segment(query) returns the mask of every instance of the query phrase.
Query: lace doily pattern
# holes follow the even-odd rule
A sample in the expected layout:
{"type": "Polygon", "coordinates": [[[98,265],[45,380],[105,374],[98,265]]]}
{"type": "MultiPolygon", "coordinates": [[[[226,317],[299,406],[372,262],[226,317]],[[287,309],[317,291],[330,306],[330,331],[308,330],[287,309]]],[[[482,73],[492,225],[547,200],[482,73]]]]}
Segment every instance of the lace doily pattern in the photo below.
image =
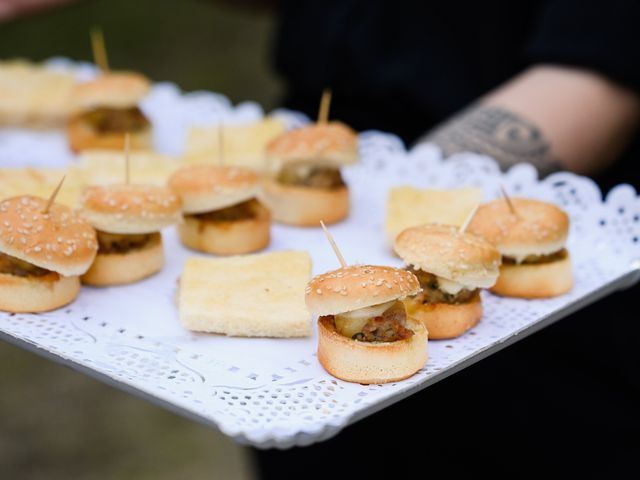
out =
{"type": "MultiPolygon", "coordinates": [[[[350,423],[419,390],[616,289],[632,286],[640,277],[640,199],[631,186],[619,185],[604,198],[590,179],[562,172],[539,180],[533,167],[521,164],[502,174],[493,159],[466,153],[444,161],[436,147],[424,144],[408,151],[396,136],[380,132],[367,132],[360,135],[361,163],[344,171],[352,192],[353,210],[350,219],[331,229],[348,261],[398,265],[399,260],[391,255],[382,231],[386,194],[391,187],[404,184],[420,187],[445,188],[471,184],[481,187],[487,200],[499,195],[501,185],[512,194],[544,199],[558,203],[571,217],[570,245],[576,282],[571,294],[552,299],[532,301],[500,298],[484,292],[485,316],[478,326],[458,339],[430,342],[430,357],[424,368],[410,379],[392,384],[366,386],[338,381],[323,371],[315,356],[317,337],[298,339],[250,339],[191,333],[180,327],[174,302],[175,286],[186,257],[194,254],[182,248],[171,228],[164,232],[168,261],[162,273],[132,286],[101,289],[84,287],[77,301],[67,308],[45,314],[29,315],[0,313],[0,331],[4,337],[201,422],[212,425],[238,441],[265,448],[303,445],[329,438],[350,423]]],[[[245,103],[235,107],[222,95],[201,92],[183,95],[173,84],[157,84],[143,106],[157,126],[156,148],[167,154],[181,153],[187,126],[218,121],[253,121],[264,114],[256,104],[245,103]]],[[[0,130],[0,160],[3,165],[65,165],[72,160],[60,132],[36,132],[0,130]]],[[[315,274],[338,266],[320,230],[274,226],[271,250],[306,248],[312,254],[315,274]]],[[[292,126],[309,121],[302,115],[284,111],[278,113],[292,126]]],[[[91,67],[79,66],[80,74],[91,75],[91,67]]],[[[52,63],[57,68],[69,67],[63,59],[52,63]]]]}

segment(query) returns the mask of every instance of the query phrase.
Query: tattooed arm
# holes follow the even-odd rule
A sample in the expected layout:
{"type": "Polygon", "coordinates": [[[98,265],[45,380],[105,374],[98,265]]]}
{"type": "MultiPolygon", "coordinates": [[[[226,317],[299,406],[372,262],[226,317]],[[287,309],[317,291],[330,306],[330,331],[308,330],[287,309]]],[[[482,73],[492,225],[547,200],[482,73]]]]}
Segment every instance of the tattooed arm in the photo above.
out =
{"type": "Polygon", "coordinates": [[[540,66],[529,69],[430,132],[422,140],[432,141],[440,146],[446,156],[463,151],[472,151],[493,156],[504,169],[518,162],[532,163],[544,174],[562,168],[585,174],[593,174],[603,169],[620,154],[636,130],[640,119],[640,100],[636,94],[594,73],[571,68],[551,66],[540,66]]]}

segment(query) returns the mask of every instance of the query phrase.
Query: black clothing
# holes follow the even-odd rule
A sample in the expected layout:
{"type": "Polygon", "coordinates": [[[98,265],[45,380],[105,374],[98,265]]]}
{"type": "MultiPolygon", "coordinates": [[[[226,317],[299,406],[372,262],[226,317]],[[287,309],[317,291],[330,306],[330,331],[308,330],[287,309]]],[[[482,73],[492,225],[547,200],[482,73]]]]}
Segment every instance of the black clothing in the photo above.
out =
{"type": "MultiPolygon", "coordinates": [[[[591,306],[445,380],[359,422],[322,444],[285,451],[257,452],[256,457],[264,478],[366,478],[411,476],[453,478],[464,475],[518,478],[537,476],[593,476],[603,472],[619,477],[636,470],[640,451],[640,383],[636,286],[591,306]]],[[[359,130],[376,129],[397,133],[408,143],[532,63],[558,63],[593,69],[640,92],[640,41],[635,33],[640,22],[640,1],[563,0],[503,2],[492,0],[477,2],[418,2],[371,0],[284,0],[276,56],[278,68],[288,81],[287,105],[315,117],[322,89],[328,86],[334,90],[331,118],[341,119],[359,130]]],[[[636,159],[627,152],[626,158],[599,180],[605,191],[615,183],[630,182],[639,187],[636,159]]]]}
{"type": "Polygon", "coordinates": [[[562,63],[595,70],[640,92],[640,41],[636,32],[640,22],[640,3],[636,0],[529,0],[513,1],[485,0],[481,2],[456,1],[318,0],[282,0],[281,19],[276,48],[276,66],[288,83],[287,105],[315,117],[323,87],[331,87],[335,93],[331,115],[352,125],[358,130],[377,129],[396,133],[410,143],[429,129],[530,65],[538,63],[562,63]]]}

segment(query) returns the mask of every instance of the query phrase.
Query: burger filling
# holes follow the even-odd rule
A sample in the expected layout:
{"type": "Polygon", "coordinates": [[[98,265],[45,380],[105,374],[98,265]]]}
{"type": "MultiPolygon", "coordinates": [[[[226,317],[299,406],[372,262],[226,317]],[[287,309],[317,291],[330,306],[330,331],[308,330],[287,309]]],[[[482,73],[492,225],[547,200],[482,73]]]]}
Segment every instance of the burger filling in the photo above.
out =
{"type": "Polygon", "coordinates": [[[88,111],[80,115],[80,119],[85,122],[90,124],[95,130],[101,133],[120,133],[141,131],[150,127],[150,122],[139,108],[135,107],[124,109],[108,108],[104,107],[88,111]]]}
{"type": "Polygon", "coordinates": [[[54,273],[54,272],[34,265],[30,263],[3,253],[0,253],[0,274],[6,274],[21,277],[42,277],[54,273]]]}
{"type": "Polygon", "coordinates": [[[337,332],[344,336],[363,342],[392,342],[409,338],[415,333],[406,327],[407,314],[403,303],[399,301],[392,301],[386,303],[364,308],[334,316],[330,316],[333,320],[337,332]]]}
{"type": "Polygon", "coordinates": [[[419,281],[422,288],[422,292],[415,296],[414,299],[424,304],[442,303],[451,304],[457,304],[468,303],[474,300],[478,294],[478,289],[468,289],[457,283],[437,276],[427,272],[409,267],[408,270],[415,274],[419,281]]]}
{"type": "Polygon", "coordinates": [[[160,233],[140,234],[114,234],[97,230],[97,237],[100,254],[121,254],[151,246],[160,242],[160,233]]]}
{"type": "Polygon", "coordinates": [[[204,222],[229,222],[254,219],[262,215],[267,210],[260,202],[255,199],[250,199],[250,200],[225,208],[209,212],[191,215],[187,215],[184,217],[191,217],[204,222]]]}
{"type": "Polygon", "coordinates": [[[512,265],[525,265],[540,264],[549,263],[566,259],[568,255],[567,249],[563,249],[559,251],[551,254],[545,255],[530,255],[520,258],[516,258],[505,256],[502,257],[502,263],[512,265]]]}
{"type": "Polygon", "coordinates": [[[338,168],[324,165],[314,164],[307,162],[292,162],[282,167],[277,177],[278,182],[285,185],[299,186],[312,188],[325,189],[334,189],[344,187],[345,184],[338,168]]]}

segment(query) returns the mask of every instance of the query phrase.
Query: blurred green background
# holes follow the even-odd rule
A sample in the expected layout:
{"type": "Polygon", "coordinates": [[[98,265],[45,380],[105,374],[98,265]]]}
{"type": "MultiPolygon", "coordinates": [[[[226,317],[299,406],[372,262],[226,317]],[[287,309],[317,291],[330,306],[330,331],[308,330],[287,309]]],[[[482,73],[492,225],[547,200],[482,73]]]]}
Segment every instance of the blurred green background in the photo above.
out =
{"type": "MultiPolygon", "coordinates": [[[[9,479],[46,478],[51,480],[75,478],[90,479],[197,479],[201,478],[246,479],[255,477],[249,450],[239,446],[220,434],[13,346],[0,341],[0,477],[9,479]]],[[[270,67],[270,50],[275,21],[274,12],[226,2],[187,0],[86,0],[0,24],[0,59],[22,57],[36,61],[62,55],[77,60],[92,60],[88,30],[96,24],[103,28],[112,69],[140,70],[156,81],[173,81],[185,90],[207,89],[224,93],[235,103],[245,100],[256,100],[268,110],[276,106],[283,86],[270,67]]]]}
{"type": "Polygon", "coordinates": [[[275,26],[273,10],[244,6],[248,1],[178,0],[78,0],[67,5],[0,24],[0,59],[22,57],[34,60],[42,60],[55,56],[64,56],[78,60],[92,61],[89,31],[92,26],[102,26],[111,69],[131,69],[141,71],[156,81],[172,81],[187,91],[205,89],[224,93],[235,103],[246,100],[255,100],[269,110],[276,106],[281,92],[281,84],[270,67],[272,35],[275,26]]]}

